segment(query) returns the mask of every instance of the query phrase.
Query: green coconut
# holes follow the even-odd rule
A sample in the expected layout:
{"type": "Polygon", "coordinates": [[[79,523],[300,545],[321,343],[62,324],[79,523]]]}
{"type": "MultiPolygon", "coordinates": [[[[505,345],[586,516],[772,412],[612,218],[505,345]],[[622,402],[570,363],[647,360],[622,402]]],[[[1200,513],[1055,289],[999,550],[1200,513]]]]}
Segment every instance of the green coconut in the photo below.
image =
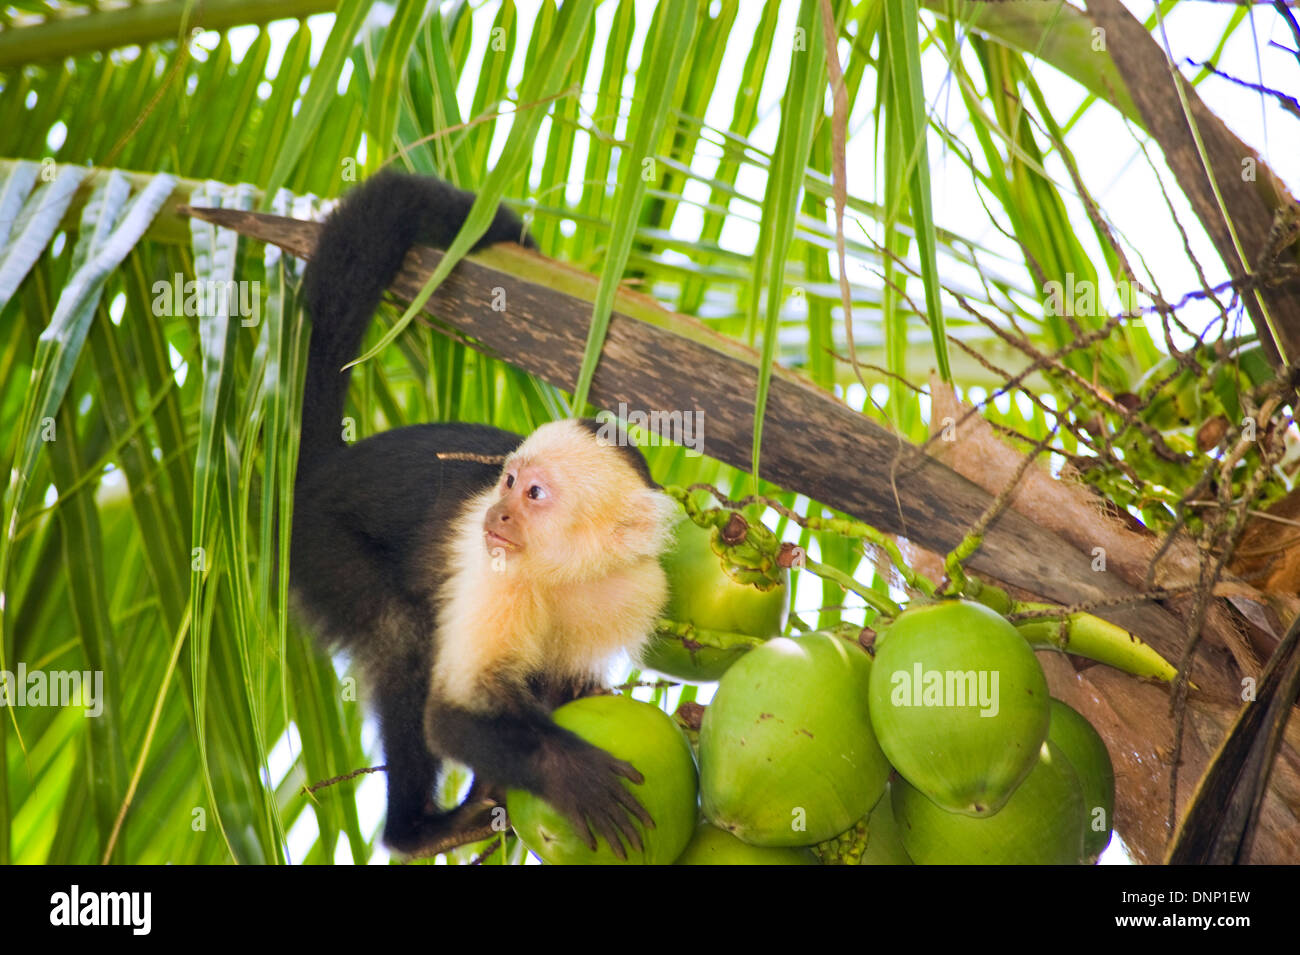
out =
{"type": "Polygon", "coordinates": [[[997,814],[980,817],[951,812],[939,806],[903,779],[892,782],[892,807],[906,851],[916,864],[1078,864],[1084,848],[1084,798],[1081,783],[1065,754],[1049,740],[1042,745],[1034,768],[997,814]]]}
{"type": "MultiPolygon", "coordinates": [[[[691,623],[702,629],[741,634],[764,639],[781,634],[788,594],[783,571],[782,583],[766,591],[735,581],[723,570],[721,557],[713,550],[710,532],[688,520],[678,526],[676,545],[662,560],[669,582],[670,600],[662,615],[671,620],[691,623]]],[[[747,648],[724,649],[688,646],[678,637],[656,636],[642,653],[642,661],[645,666],[671,677],[694,682],[716,681],[733,663],[747,652],[747,648]]]]}
{"type": "Polygon", "coordinates": [[[704,716],[700,736],[701,793],[704,816],[716,826],[755,846],[809,846],[833,837],[864,817],[883,792],[890,768],[873,734],[865,693],[873,664],[858,645],[828,634],[814,633],[797,639],[777,638],[749,652],[728,670],[704,716]]]}
{"type": "Polygon", "coordinates": [[[891,783],[867,819],[867,830],[868,840],[860,864],[865,865],[912,865],[913,861],[908,855],[902,840],[902,836],[893,813],[891,793],[893,787],[891,783]]]}
{"type": "Polygon", "coordinates": [[[1028,643],[1006,619],[983,605],[965,601],[945,601],[909,608],[877,636],[869,690],[871,719],[880,745],[893,765],[910,784],[946,809],[975,816],[991,815],[999,810],[1035,764],[1049,725],[1049,697],[1044,674],[1028,643]]]}
{"type": "Polygon", "coordinates": [[[677,865],[817,865],[817,860],[809,850],[802,848],[760,847],[748,844],[706,822],[699,822],[694,838],[676,862],[677,865]]]}
{"type": "Polygon", "coordinates": [[[1110,840],[1115,796],[1115,784],[1113,767],[1104,741],[1086,718],[1062,701],[1052,699],[1048,738],[1062,750],[1079,777],[1084,797],[1085,821],[1084,861],[1091,863],[1099,856],[1110,840]]]}
{"type": "Polygon", "coordinates": [[[566,817],[539,796],[519,789],[507,792],[507,810],[514,829],[526,846],[549,864],[671,864],[693,838],[697,816],[697,772],[689,744],[673,720],[657,708],[625,696],[596,696],[578,699],[554,711],[554,722],[620,759],[631,763],[645,778],[641,785],[620,779],[646,809],[656,825],[648,830],[634,819],[644,847],[640,852],[627,848],[627,859],[619,860],[602,837],[593,852],[566,817]]]}

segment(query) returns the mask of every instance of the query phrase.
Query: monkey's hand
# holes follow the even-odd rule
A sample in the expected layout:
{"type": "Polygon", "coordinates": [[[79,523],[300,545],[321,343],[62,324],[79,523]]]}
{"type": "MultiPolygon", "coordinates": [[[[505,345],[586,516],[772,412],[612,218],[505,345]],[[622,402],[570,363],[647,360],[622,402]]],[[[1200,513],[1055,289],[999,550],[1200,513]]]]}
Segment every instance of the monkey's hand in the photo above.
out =
{"type": "Polygon", "coordinates": [[[566,745],[547,747],[542,760],[543,796],[570,820],[591,851],[596,849],[598,837],[604,837],[619,860],[627,858],[622,839],[635,851],[643,851],[641,835],[633,820],[633,816],[647,828],[655,827],[651,816],[618,777],[639,785],[645,778],[631,764],[575,737],[576,744],[566,740],[566,745]]]}
{"type": "Polygon", "coordinates": [[[604,837],[618,858],[626,858],[623,840],[638,852],[644,847],[634,819],[648,828],[654,827],[653,819],[621,780],[641,784],[645,779],[634,767],[555,724],[548,712],[540,707],[528,706],[512,709],[475,710],[449,704],[432,694],[426,710],[425,728],[430,751],[465,763],[478,775],[497,785],[525,789],[542,797],[575,824],[578,833],[594,851],[598,837],[604,837]]]}

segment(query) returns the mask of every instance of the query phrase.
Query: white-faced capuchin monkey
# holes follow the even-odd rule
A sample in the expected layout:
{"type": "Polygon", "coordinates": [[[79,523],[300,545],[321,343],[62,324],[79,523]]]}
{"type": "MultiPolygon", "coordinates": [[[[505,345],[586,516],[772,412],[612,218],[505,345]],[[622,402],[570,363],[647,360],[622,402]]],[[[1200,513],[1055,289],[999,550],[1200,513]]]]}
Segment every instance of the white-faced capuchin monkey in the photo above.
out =
{"type": "MultiPolygon", "coordinates": [[[[406,426],[345,446],[341,423],[349,374],[340,368],[355,356],[377,305],[413,243],[445,248],[463,224],[474,197],[436,179],[384,172],[352,190],[326,222],[304,279],[304,299],[312,321],[292,536],[291,579],[298,603],[323,639],[351,651],[372,687],[387,765],[388,798],[384,842],[398,852],[417,852],[445,836],[456,814],[437,811],[432,802],[441,758],[453,758],[474,770],[476,787],[519,787],[539,794],[568,816],[592,846],[602,836],[616,853],[642,845],[633,819],[654,823],[620,778],[642,783],[639,771],[552,722],[551,709],[598,687],[609,659],[620,651],[636,653],[652,629],[666,595],[666,580],[657,558],[670,541],[675,505],[658,490],[640,453],[633,446],[598,441],[595,422],[564,421],[547,424],[526,438],[489,426],[452,423],[406,426]]],[[[521,222],[503,207],[476,248],[522,237],[521,222]]]]}

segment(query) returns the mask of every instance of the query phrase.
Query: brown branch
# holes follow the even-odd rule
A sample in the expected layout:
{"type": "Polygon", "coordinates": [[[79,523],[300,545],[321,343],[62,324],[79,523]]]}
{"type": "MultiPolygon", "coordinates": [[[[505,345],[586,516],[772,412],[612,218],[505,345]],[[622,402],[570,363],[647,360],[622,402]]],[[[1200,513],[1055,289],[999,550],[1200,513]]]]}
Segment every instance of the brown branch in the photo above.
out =
{"type": "Polygon", "coordinates": [[[1218,69],[1211,60],[1197,61],[1188,56],[1184,61],[1189,65],[1203,68],[1215,75],[1237,85],[1255,92],[1271,96],[1276,99],[1281,107],[1296,116],[1300,118],[1300,102],[1293,97],[1271,87],[1241,79],[1218,69]]]}
{"type": "Polygon", "coordinates": [[[378,772],[386,772],[386,765],[371,767],[365,767],[337,776],[304,786],[302,790],[303,794],[309,794],[351,779],[367,774],[378,772]]]}
{"type": "MultiPolygon", "coordinates": [[[[792,372],[783,369],[773,376],[761,466],[768,479],[891,533],[905,533],[919,545],[940,554],[952,549],[989,505],[990,494],[792,372]],[[885,463],[898,458],[897,498],[885,463]],[[843,467],[809,466],[814,462],[843,462],[843,467]]],[[[679,334],[615,311],[589,399],[601,408],[681,409],[701,412],[707,424],[705,452],[737,469],[748,470],[754,395],[757,387],[756,354],[687,317],[666,313],[635,293],[620,293],[619,304],[679,330],[679,334]]],[[[426,311],[486,352],[560,388],[572,389],[581,363],[591,311],[589,301],[536,284],[472,259],[461,262],[428,302],[426,311]],[[491,307],[498,294],[509,304],[504,312],[491,307]]],[[[1112,598],[1135,591],[1114,576],[1091,573],[1090,558],[1014,510],[995,520],[970,565],[1051,601],[1068,604],[1112,598]]],[[[319,223],[236,210],[194,210],[190,213],[310,259],[319,223]]],[[[1182,640],[1180,623],[1159,607],[1143,606],[1116,613],[1113,623],[1143,634],[1161,653],[1177,655],[1182,640]]],[[[565,286],[594,293],[597,279],[522,249],[498,247],[491,260],[537,274],[562,275],[565,286]]],[[[442,257],[435,249],[413,249],[391,290],[401,298],[413,298],[442,257]]]]}

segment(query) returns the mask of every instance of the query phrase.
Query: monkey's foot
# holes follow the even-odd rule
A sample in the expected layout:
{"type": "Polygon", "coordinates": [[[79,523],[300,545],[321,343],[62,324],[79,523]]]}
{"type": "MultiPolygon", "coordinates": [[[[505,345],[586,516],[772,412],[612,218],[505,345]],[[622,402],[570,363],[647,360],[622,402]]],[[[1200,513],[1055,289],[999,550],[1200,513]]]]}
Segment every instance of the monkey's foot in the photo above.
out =
{"type": "Polygon", "coordinates": [[[390,824],[385,827],[384,842],[389,848],[409,858],[420,858],[435,855],[466,844],[483,840],[505,830],[509,825],[503,804],[490,796],[476,798],[472,791],[463,804],[447,812],[432,812],[422,815],[415,823],[406,825],[395,832],[390,824]]]}

